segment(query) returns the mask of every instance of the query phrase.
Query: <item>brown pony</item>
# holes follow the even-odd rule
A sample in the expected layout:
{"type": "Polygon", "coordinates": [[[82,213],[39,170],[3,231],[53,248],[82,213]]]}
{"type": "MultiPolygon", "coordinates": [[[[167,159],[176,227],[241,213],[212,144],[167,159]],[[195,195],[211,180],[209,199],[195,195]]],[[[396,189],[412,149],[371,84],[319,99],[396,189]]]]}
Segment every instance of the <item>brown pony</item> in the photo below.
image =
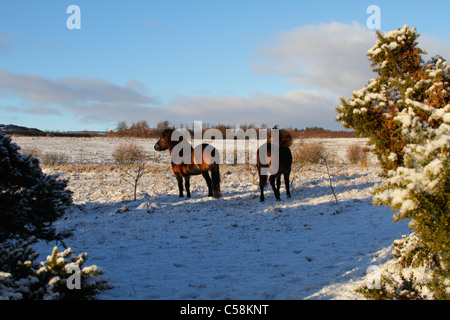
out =
{"type": "Polygon", "coordinates": [[[194,150],[190,144],[181,149],[178,155],[173,155],[172,152],[177,145],[181,143],[189,143],[180,138],[178,141],[172,141],[172,134],[176,129],[166,129],[162,132],[162,136],[154,146],[155,150],[160,151],[169,150],[172,160],[171,162],[173,171],[178,183],[179,192],[179,196],[183,198],[183,176],[188,199],[191,197],[190,188],[190,176],[202,174],[208,186],[208,195],[217,198],[221,198],[219,165],[214,159],[218,154],[218,150],[207,144],[198,145],[196,148],[201,148],[202,154],[200,161],[196,161],[194,150]],[[183,157],[183,150],[190,150],[190,156],[189,161],[184,161],[180,163],[180,161],[174,161],[174,156],[183,157]],[[204,152],[206,147],[212,152],[204,152]],[[209,171],[212,173],[210,178],[209,171]]]}
{"type": "MultiPolygon", "coordinates": [[[[281,174],[284,178],[287,198],[291,198],[290,191],[289,181],[292,163],[292,154],[289,147],[292,145],[292,136],[287,130],[281,129],[279,132],[279,144],[271,143],[270,139],[258,149],[257,156],[257,166],[260,183],[259,182],[261,192],[260,197],[261,202],[265,201],[264,194],[264,188],[267,183],[268,175],[266,174],[262,174],[262,168],[269,168],[273,165],[278,165],[278,170],[274,173],[270,174],[270,182],[277,201],[281,201],[280,196],[281,174]],[[272,154],[276,155],[278,152],[278,158],[272,158],[272,154]]],[[[273,128],[277,130],[277,127],[273,128]]]]}

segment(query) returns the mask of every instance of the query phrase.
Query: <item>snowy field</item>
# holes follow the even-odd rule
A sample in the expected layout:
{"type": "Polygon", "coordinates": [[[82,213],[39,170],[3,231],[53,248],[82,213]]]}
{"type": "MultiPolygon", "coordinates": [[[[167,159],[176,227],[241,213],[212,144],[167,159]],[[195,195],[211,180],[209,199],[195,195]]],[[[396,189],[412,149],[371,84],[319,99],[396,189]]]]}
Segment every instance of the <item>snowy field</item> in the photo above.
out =
{"type": "MultiPolygon", "coordinates": [[[[156,140],[97,138],[47,138],[13,137],[13,141],[25,149],[37,148],[42,153],[56,151],[67,155],[69,164],[100,164],[111,163],[113,149],[122,142],[131,141],[141,144],[152,157],[154,169],[141,180],[138,189],[138,201],[132,201],[131,186],[123,181],[117,171],[95,170],[91,171],[45,168],[43,172],[60,174],[64,178],[69,178],[75,205],[57,224],[58,230],[72,230],[74,235],[64,241],[75,253],[88,252],[87,265],[95,264],[102,268],[114,288],[101,294],[101,299],[362,299],[353,291],[365,282],[367,268],[372,265],[378,266],[389,261],[391,254],[389,247],[394,240],[409,232],[406,223],[393,223],[390,208],[372,206],[371,193],[374,185],[380,182],[378,165],[372,157],[366,167],[348,165],[345,154],[348,145],[357,142],[364,146],[364,141],[355,139],[316,139],[337,156],[331,169],[333,185],[337,194],[337,204],[331,191],[325,167],[320,165],[294,166],[291,191],[292,199],[286,200],[283,183],[281,193],[282,202],[276,202],[270,186],[266,187],[266,202],[259,203],[259,190],[251,170],[243,165],[221,165],[222,199],[207,198],[206,184],[201,176],[191,177],[192,199],[179,199],[175,177],[170,170],[168,153],[155,153],[153,146],[156,140]]],[[[45,256],[50,254],[55,243],[41,243],[37,249],[45,256]]]]}

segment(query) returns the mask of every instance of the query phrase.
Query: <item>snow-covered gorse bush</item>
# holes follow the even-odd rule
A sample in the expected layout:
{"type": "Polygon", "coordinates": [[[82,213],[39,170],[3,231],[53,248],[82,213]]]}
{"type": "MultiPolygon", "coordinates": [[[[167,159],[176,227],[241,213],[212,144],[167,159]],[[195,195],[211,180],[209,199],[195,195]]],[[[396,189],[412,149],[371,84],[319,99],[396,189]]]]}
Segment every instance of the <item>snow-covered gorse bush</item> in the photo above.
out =
{"type": "MultiPolygon", "coordinates": [[[[417,46],[418,33],[415,28],[405,27],[385,34],[377,30],[378,41],[368,52],[368,56],[378,77],[369,81],[368,85],[358,91],[353,92],[351,99],[342,98],[341,103],[337,108],[338,114],[337,119],[347,128],[354,128],[358,136],[369,138],[383,170],[384,182],[374,190],[374,203],[381,205],[388,205],[395,211],[394,220],[410,219],[410,226],[420,240],[410,252],[423,252],[418,255],[424,259],[415,260],[433,267],[433,272],[428,285],[433,293],[433,298],[448,298],[450,294],[450,163],[449,159],[450,137],[450,68],[445,60],[439,56],[434,58],[425,64],[421,57],[425,52],[417,46]],[[430,258],[434,263],[430,264],[430,258]]],[[[420,297],[420,290],[418,294],[413,297],[420,297]]]]}
{"type": "Polygon", "coordinates": [[[108,287],[106,279],[98,276],[104,272],[96,266],[81,268],[88,254],[73,256],[70,248],[60,254],[56,247],[46,261],[40,264],[35,262],[39,255],[32,249],[32,244],[39,240],[51,241],[56,240],[62,240],[67,236],[56,232],[53,223],[64,215],[66,208],[72,204],[72,192],[66,189],[68,181],[59,179],[56,175],[45,175],[39,167],[39,161],[31,156],[19,153],[20,147],[11,142],[11,138],[0,132],[0,287],[0,299],[89,299],[108,287]],[[67,286],[67,281],[72,278],[80,283],[74,287],[67,286]]]}

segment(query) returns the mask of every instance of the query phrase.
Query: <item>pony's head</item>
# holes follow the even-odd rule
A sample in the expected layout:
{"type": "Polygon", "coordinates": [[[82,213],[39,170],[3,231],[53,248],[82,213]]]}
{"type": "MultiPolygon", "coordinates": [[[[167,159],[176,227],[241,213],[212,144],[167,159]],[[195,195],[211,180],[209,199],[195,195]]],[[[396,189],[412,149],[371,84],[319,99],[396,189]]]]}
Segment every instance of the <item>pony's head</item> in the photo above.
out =
{"type": "Polygon", "coordinates": [[[162,133],[161,137],[160,138],[156,143],[154,147],[155,150],[158,151],[162,151],[167,150],[170,148],[171,144],[171,137],[174,130],[175,129],[165,129],[162,133]]]}

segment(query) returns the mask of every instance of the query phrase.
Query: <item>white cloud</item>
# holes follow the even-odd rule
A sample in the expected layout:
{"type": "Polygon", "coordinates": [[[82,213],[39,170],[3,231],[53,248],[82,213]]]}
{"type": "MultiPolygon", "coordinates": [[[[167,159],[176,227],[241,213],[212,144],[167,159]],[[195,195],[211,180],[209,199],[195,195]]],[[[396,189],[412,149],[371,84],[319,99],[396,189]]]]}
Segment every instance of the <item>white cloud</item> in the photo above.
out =
{"type": "Polygon", "coordinates": [[[210,123],[220,123],[233,124],[252,123],[258,125],[264,123],[270,126],[277,124],[281,126],[292,126],[302,128],[309,126],[318,126],[339,128],[339,124],[333,122],[335,115],[334,109],[335,101],[329,97],[318,93],[310,93],[299,90],[289,92],[283,95],[270,95],[258,93],[248,97],[230,96],[232,97],[210,96],[182,97],[174,99],[170,105],[158,106],[145,106],[124,104],[98,103],[92,103],[81,106],[68,104],[64,106],[66,110],[87,122],[97,122],[101,121],[116,122],[123,120],[128,122],[146,119],[152,125],[156,125],[159,121],[168,119],[171,123],[191,123],[198,120],[210,123]]]}
{"type": "Polygon", "coordinates": [[[0,70],[0,90],[14,96],[33,104],[25,112],[50,113],[58,108],[75,116],[83,121],[104,123],[145,120],[154,125],[159,121],[167,119],[174,123],[182,122],[187,123],[197,120],[213,123],[228,123],[232,124],[249,123],[299,127],[316,126],[339,129],[340,125],[334,121],[335,111],[339,96],[346,95],[363,86],[372,75],[366,53],[375,41],[374,33],[355,23],[350,25],[332,23],[300,27],[276,35],[274,44],[262,46],[258,49],[259,57],[253,62],[251,67],[256,74],[270,73],[286,78],[299,85],[299,89],[279,95],[262,93],[255,93],[249,96],[188,96],[175,98],[166,105],[158,104],[155,98],[148,93],[145,86],[135,79],[130,79],[123,87],[101,79],[68,77],[48,79],[32,74],[25,75],[0,70]],[[301,86],[309,87],[307,91],[301,86]]]}
{"type": "Polygon", "coordinates": [[[76,116],[84,122],[94,122],[103,123],[111,121],[127,120],[132,119],[136,116],[148,114],[148,106],[156,103],[156,99],[149,95],[142,83],[134,79],[130,79],[125,86],[119,86],[103,79],[91,78],[63,77],[55,79],[49,79],[32,74],[18,74],[0,69],[0,95],[5,98],[21,101],[13,108],[1,108],[5,113],[15,113],[19,110],[25,114],[45,116],[52,115],[61,115],[63,111],[76,116]]]}
{"type": "Polygon", "coordinates": [[[421,34],[421,35],[418,41],[419,43],[419,47],[428,53],[423,58],[425,61],[434,56],[439,55],[448,61],[450,61],[450,48],[449,39],[445,40],[440,38],[435,37],[429,34],[421,34]]]}
{"type": "Polygon", "coordinates": [[[287,77],[289,81],[308,87],[314,88],[340,95],[346,95],[363,86],[373,75],[366,55],[367,51],[375,42],[375,33],[356,23],[350,25],[335,22],[327,24],[311,25],[299,27],[282,33],[275,37],[275,44],[259,47],[259,56],[257,60],[252,62],[253,71],[260,74],[269,73],[287,77]]]}
{"type": "Polygon", "coordinates": [[[123,86],[119,86],[101,79],[66,77],[54,79],[48,79],[32,74],[18,74],[0,69],[0,91],[7,98],[19,99],[20,103],[13,110],[2,108],[6,113],[17,112],[19,108],[25,114],[44,116],[68,114],[72,115],[83,122],[96,123],[109,123],[124,120],[128,122],[134,121],[145,120],[154,125],[160,120],[169,119],[172,123],[191,122],[198,120],[213,123],[226,123],[235,124],[246,123],[293,126],[301,127],[315,125],[328,126],[326,121],[334,119],[334,108],[335,102],[327,95],[298,90],[289,92],[283,95],[256,93],[248,97],[234,96],[227,97],[217,96],[207,96],[179,97],[174,99],[167,105],[157,104],[156,99],[149,95],[145,86],[140,82],[132,78],[123,86]]]}
{"type": "Polygon", "coordinates": [[[119,86],[105,80],[93,78],[61,77],[54,80],[31,74],[17,74],[4,70],[0,70],[0,91],[32,102],[38,103],[59,104],[72,103],[81,104],[89,101],[93,101],[107,103],[122,103],[143,104],[154,103],[155,99],[142,91],[142,83],[138,91],[139,83],[137,80],[130,80],[126,86],[119,86]]]}
{"type": "Polygon", "coordinates": [[[41,115],[59,115],[60,113],[60,111],[56,109],[46,105],[36,105],[26,109],[26,112],[30,114],[41,115]]]}
{"type": "Polygon", "coordinates": [[[313,125],[320,125],[328,127],[333,122],[335,101],[328,96],[317,93],[312,93],[299,90],[295,90],[282,95],[275,95],[256,93],[249,97],[222,97],[218,96],[188,97],[179,98],[174,100],[172,105],[167,108],[168,114],[178,121],[187,121],[202,120],[217,123],[227,123],[231,124],[250,123],[258,125],[264,123],[270,125],[278,124],[282,126],[296,126],[300,128],[313,125]]]}
{"type": "Polygon", "coordinates": [[[356,23],[349,25],[335,23],[299,27],[275,36],[275,44],[258,47],[259,57],[250,63],[255,74],[272,74],[286,78],[290,81],[299,85],[299,89],[279,95],[256,93],[249,97],[222,97],[218,96],[182,97],[173,100],[163,113],[179,121],[202,120],[215,122],[232,123],[278,124],[284,126],[296,126],[300,128],[308,126],[322,126],[327,128],[340,129],[340,125],[334,121],[335,115],[335,107],[338,103],[338,98],[364,86],[373,75],[366,53],[375,41],[375,33],[356,23]],[[302,90],[300,86],[307,87],[302,90]]]}
{"type": "Polygon", "coordinates": [[[13,106],[0,106],[0,110],[3,110],[7,112],[8,113],[17,113],[21,111],[20,108],[13,106]]]}

